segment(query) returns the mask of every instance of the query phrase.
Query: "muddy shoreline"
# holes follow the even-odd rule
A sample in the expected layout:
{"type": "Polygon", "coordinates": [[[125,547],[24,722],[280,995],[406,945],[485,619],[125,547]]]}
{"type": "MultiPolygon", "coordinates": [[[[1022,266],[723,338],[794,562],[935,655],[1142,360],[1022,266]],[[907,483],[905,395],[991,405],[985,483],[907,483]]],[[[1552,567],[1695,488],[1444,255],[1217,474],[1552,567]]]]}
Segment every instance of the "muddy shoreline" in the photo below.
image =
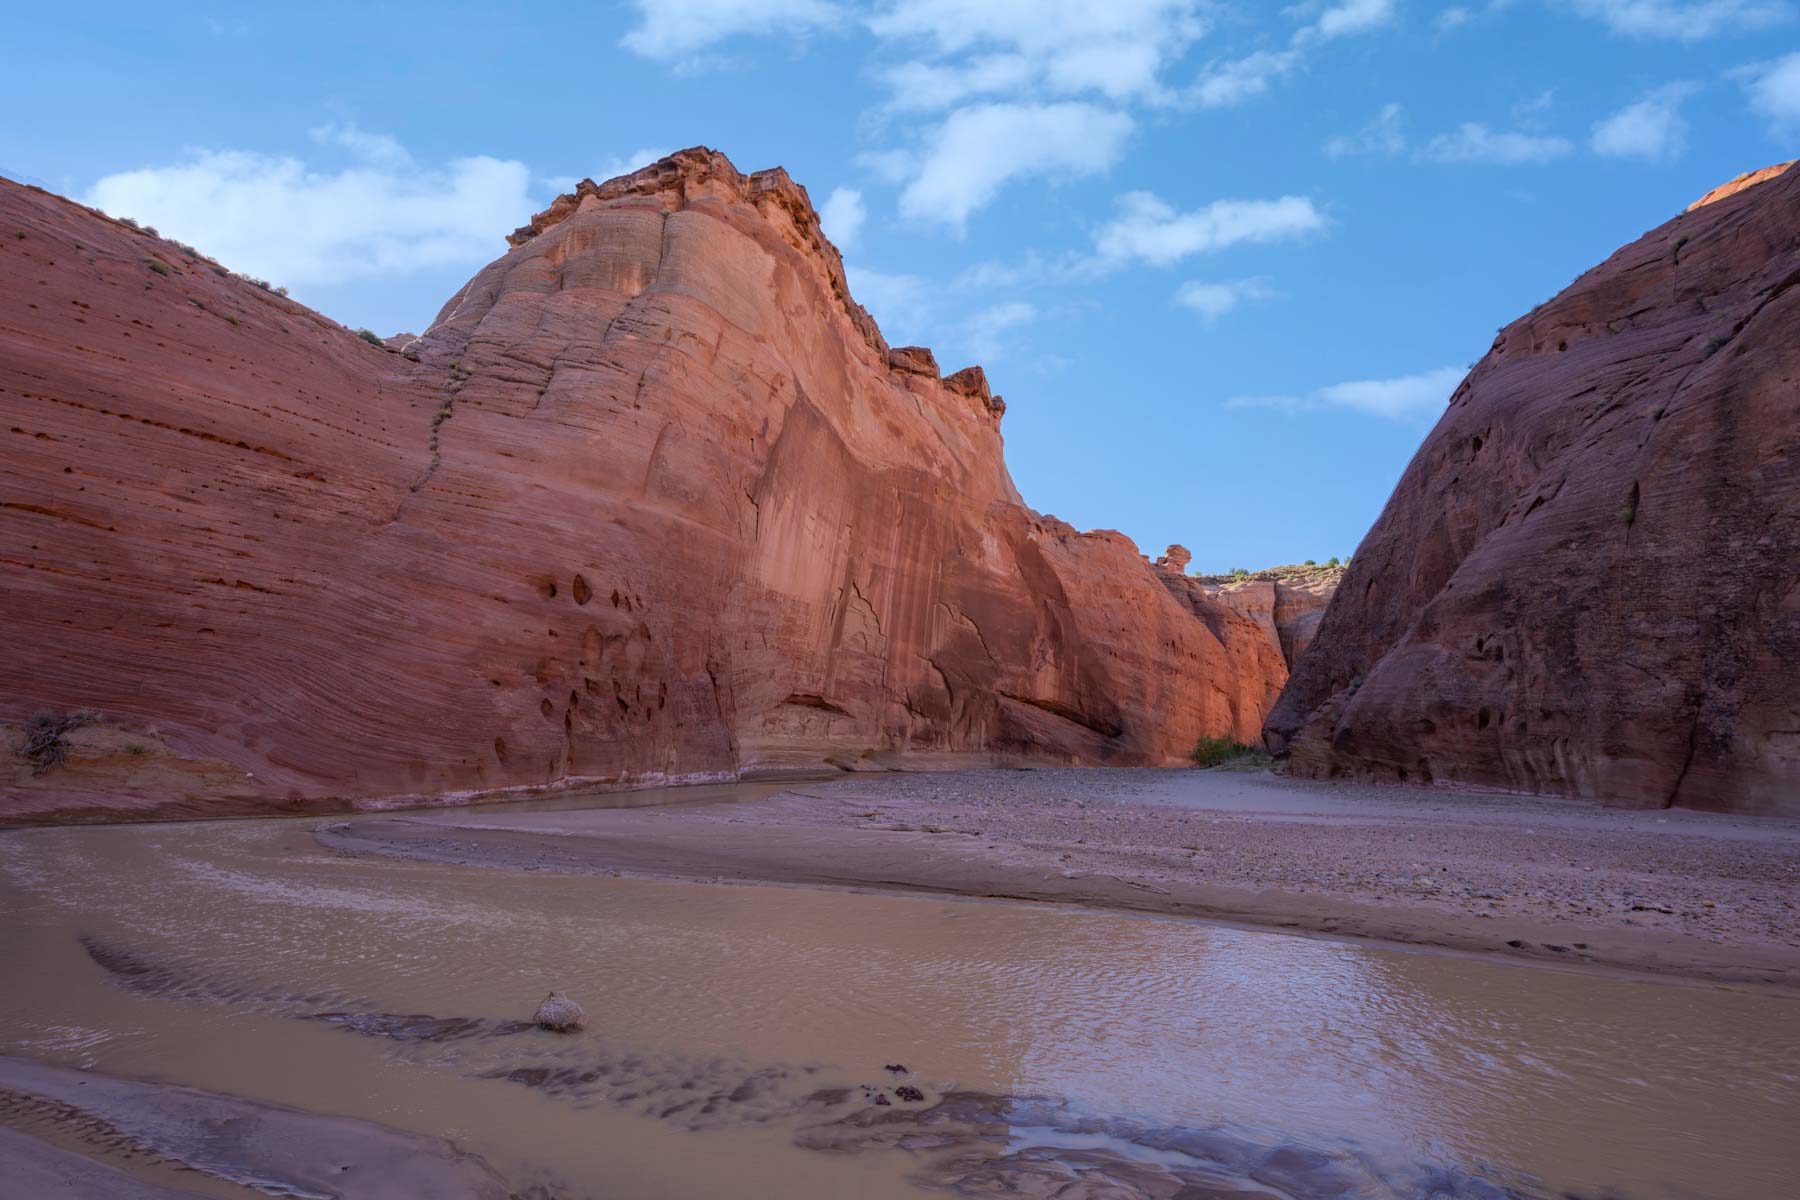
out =
{"type": "Polygon", "coordinates": [[[1620,811],[1509,795],[1298,782],[1259,772],[1068,769],[866,777],[802,784],[760,800],[552,811],[460,810],[330,822],[315,832],[321,844],[338,851],[507,869],[876,890],[1053,903],[1191,918],[1568,967],[1620,970],[1679,980],[1800,988],[1800,822],[1679,812],[1620,811]]]}

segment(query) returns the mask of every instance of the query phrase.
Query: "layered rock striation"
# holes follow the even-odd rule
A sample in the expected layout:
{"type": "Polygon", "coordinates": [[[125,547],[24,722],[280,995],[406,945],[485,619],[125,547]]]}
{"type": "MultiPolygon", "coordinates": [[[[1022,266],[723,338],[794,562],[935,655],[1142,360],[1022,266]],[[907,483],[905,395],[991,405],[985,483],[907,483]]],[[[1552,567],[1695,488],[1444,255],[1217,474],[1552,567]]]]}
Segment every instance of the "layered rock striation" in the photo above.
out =
{"type": "Polygon", "coordinates": [[[1289,751],[1296,774],[1475,783],[1628,804],[1800,814],[1800,211],[1800,171],[1776,167],[1739,178],[1581,276],[1564,292],[1502,330],[1411,463],[1354,560],[1266,726],[1270,748],[1289,751]]]}
{"type": "Polygon", "coordinates": [[[1081,532],[1024,506],[1003,464],[999,400],[978,367],[942,377],[930,350],[890,347],[850,291],[804,191],[779,170],[744,175],[714,151],[694,149],[602,186],[587,181],[509,238],[513,247],[459,290],[424,336],[383,348],[178,246],[37,190],[0,183],[0,543],[9,652],[0,663],[0,716],[96,708],[108,721],[77,736],[101,748],[42,775],[0,772],[0,817],[246,811],[724,778],[808,768],[1015,762],[1158,764],[1179,760],[1202,734],[1255,735],[1287,672],[1257,624],[1226,605],[1176,599],[1123,535],[1081,532]]]}

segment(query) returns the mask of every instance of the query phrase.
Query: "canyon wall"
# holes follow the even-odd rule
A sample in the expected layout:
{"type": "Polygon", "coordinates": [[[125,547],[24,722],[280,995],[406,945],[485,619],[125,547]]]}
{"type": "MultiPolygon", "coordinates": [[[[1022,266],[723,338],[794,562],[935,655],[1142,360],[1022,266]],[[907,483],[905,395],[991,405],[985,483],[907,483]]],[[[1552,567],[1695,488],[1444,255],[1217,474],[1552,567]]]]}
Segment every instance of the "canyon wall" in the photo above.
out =
{"type": "Polygon", "coordinates": [[[1123,535],[1077,530],[1025,507],[1002,463],[1001,402],[977,367],[942,377],[929,350],[890,347],[855,300],[804,191],[779,170],[742,175],[721,155],[697,148],[601,186],[586,182],[511,236],[512,249],[465,284],[426,333],[398,348],[376,345],[184,248],[35,189],[0,183],[0,567],[9,651],[0,665],[0,703],[14,740],[31,713],[97,709],[107,720],[69,733],[69,762],[37,776],[16,757],[0,767],[0,820],[280,810],[761,775],[799,769],[1026,762],[1156,764],[1179,761],[1203,733],[1255,737],[1287,673],[1279,647],[1229,604],[1175,597],[1123,535]]]}
{"type": "Polygon", "coordinates": [[[1626,804],[1800,814],[1800,286],[1800,170],[1775,168],[1740,177],[1583,275],[1559,295],[1506,327],[1455,394],[1359,550],[1265,729],[1270,748],[1289,752],[1295,774],[1472,783],[1626,804]]]}

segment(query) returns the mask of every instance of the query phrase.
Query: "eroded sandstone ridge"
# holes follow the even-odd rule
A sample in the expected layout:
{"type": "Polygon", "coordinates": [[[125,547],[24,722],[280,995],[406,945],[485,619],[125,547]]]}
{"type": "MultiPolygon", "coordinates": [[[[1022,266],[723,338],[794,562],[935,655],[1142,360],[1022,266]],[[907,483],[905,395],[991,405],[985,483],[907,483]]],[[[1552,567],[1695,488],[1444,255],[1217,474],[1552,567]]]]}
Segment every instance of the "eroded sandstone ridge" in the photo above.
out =
{"type": "Polygon", "coordinates": [[[1192,557],[1185,547],[1173,545],[1154,563],[1164,584],[1204,620],[1207,613],[1222,604],[1252,619],[1279,653],[1290,671],[1313,640],[1325,610],[1344,573],[1337,565],[1320,566],[1312,564],[1275,567],[1236,575],[1188,575],[1185,568],[1192,557]]]}
{"type": "Polygon", "coordinates": [[[977,367],[942,378],[929,350],[890,347],[854,299],[804,191],[779,170],[742,175],[720,154],[696,148],[602,186],[586,182],[511,237],[512,248],[453,297],[430,330],[395,353],[165,241],[37,190],[0,183],[0,534],[8,653],[0,661],[0,717],[96,708],[108,719],[74,730],[67,764],[35,778],[19,759],[0,764],[0,815],[80,815],[110,808],[219,812],[559,787],[721,778],[801,767],[1035,760],[1152,765],[1179,760],[1202,734],[1255,735],[1285,676],[1285,663],[1252,622],[1227,606],[1179,603],[1123,535],[1077,531],[1024,506],[1002,463],[1001,403],[977,367]]]}
{"type": "Polygon", "coordinates": [[[1800,286],[1800,170],[1769,169],[1733,182],[1578,278],[1567,290],[1502,330],[1410,465],[1337,590],[1310,653],[1299,662],[1265,730],[1272,749],[1289,749],[1297,774],[1464,781],[1634,805],[1800,813],[1800,286]]]}

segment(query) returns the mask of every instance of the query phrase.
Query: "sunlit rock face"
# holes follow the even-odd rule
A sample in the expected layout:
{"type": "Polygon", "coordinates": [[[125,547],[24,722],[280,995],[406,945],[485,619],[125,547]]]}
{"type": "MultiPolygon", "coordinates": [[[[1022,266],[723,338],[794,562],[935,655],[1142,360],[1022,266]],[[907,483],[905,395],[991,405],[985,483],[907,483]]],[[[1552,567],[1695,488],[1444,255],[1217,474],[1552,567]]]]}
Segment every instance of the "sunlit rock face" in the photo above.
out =
{"type": "Polygon", "coordinates": [[[1502,330],[1412,462],[1354,561],[1266,727],[1271,746],[1290,749],[1297,774],[1461,781],[1649,807],[1672,805],[1757,812],[1800,813],[1800,281],[1800,171],[1772,168],[1735,180],[1586,273],[1560,294],[1502,330]]]}
{"type": "Polygon", "coordinates": [[[189,252],[37,190],[0,185],[0,400],[6,492],[0,514],[9,652],[0,663],[0,718],[91,706],[108,717],[107,753],[4,775],[7,814],[76,816],[120,808],[170,813],[326,807],[350,800],[717,778],[794,769],[1032,760],[1143,765],[1177,761],[1203,733],[1253,737],[1286,676],[1282,655],[1236,610],[1179,603],[1123,535],[1080,532],[1025,508],[1002,462],[1001,403],[978,368],[942,376],[929,350],[890,347],[850,293],[805,192],[779,170],[742,175],[720,154],[692,149],[605,185],[584,184],[509,238],[513,247],[464,286],[420,339],[378,346],[189,252]]]}

